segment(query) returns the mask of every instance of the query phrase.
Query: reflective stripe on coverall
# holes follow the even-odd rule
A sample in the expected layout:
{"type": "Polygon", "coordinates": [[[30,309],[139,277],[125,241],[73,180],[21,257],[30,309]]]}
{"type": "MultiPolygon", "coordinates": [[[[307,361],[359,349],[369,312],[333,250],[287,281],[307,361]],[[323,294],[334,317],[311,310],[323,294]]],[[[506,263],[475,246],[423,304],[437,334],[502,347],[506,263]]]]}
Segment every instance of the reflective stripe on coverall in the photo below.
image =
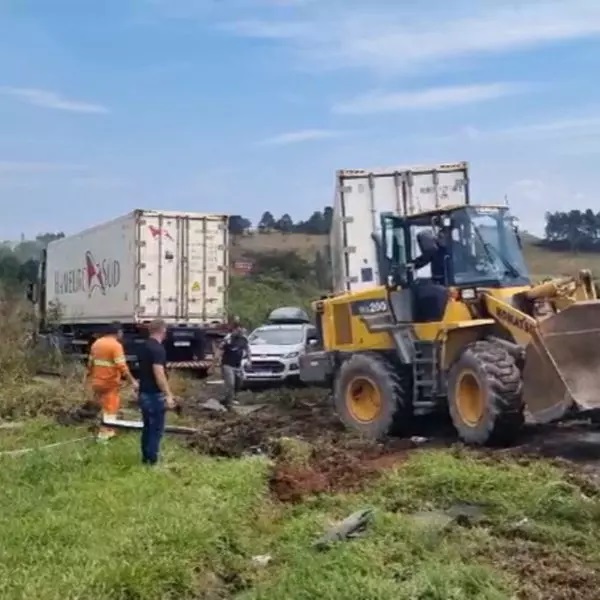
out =
{"type": "MultiPolygon", "coordinates": [[[[89,361],[88,365],[92,388],[95,400],[101,407],[105,417],[115,417],[120,407],[120,386],[122,377],[129,372],[121,343],[113,336],[104,336],[95,341],[90,350],[89,361]]],[[[100,427],[100,437],[110,437],[115,433],[112,428],[100,427]]]]}

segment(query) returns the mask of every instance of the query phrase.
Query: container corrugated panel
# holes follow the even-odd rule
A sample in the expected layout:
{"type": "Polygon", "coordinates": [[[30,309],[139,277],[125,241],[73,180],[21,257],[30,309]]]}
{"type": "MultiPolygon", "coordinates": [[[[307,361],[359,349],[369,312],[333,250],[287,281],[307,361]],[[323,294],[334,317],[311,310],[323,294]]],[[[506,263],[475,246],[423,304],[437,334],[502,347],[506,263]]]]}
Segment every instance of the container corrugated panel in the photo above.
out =
{"type": "Polygon", "coordinates": [[[469,194],[468,163],[462,162],[435,165],[368,170],[338,170],[336,177],[336,192],[330,239],[334,292],[355,291],[371,287],[379,282],[377,253],[372,235],[380,232],[380,218],[382,213],[391,212],[401,215],[410,215],[448,206],[469,204],[469,194]]]}
{"type": "Polygon", "coordinates": [[[171,323],[199,324],[225,321],[227,309],[228,263],[228,216],[185,212],[137,210],[122,217],[49,244],[47,252],[47,304],[59,305],[62,324],[85,324],[118,321],[126,323],[141,322],[160,317],[171,323]]]}

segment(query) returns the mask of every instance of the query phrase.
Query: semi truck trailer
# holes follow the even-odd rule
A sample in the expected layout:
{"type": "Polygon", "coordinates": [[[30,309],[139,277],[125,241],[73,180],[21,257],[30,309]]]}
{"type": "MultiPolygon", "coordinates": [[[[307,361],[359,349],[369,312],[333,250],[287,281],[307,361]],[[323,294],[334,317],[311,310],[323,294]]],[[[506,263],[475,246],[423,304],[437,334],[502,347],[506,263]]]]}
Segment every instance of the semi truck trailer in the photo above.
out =
{"type": "MultiPolygon", "coordinates": [[[[373,169],[351,169],[341,170],[336,173],[335,196],[330,237],[331,260],[333,277],[333,288],[335,292],[354,292],[372,287],[379,279],[377,250],[372,238],[381,234],[381,215],[387,212],[406,216],[444,207],[470,204],[468,162],[461,161],[454,163],[442,163],[420,166],[373,169]]],[[[419,252],[413,239],[413,252],[419,252]]]]}
{"type": "Polygon", "coordinates": [[[137,349],[147,336],[147,324],[158,317],[168,324],[168,335],[165,343],[169,367],[205,371],[211,362],[213,343],[227,332],[227,296],[229,267],[228,238],[228,219],[227,215],[146,210],[139,209],[111,221],[50,243],[41,258],[37,285],[31,286],[28,296],[37,308],[40,336],[65,353],[85,358],[93,341],[104,332],[109,324],[120,322],[124,332],[124,347],[128,361],[134,369],[137,362],[137,349]]]}

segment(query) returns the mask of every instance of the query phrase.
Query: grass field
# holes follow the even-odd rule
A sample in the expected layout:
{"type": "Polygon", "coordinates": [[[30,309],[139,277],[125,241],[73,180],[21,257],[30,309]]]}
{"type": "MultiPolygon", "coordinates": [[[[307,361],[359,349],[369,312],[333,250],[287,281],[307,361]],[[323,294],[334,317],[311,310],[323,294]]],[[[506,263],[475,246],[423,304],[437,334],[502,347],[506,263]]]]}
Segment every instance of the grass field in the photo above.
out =
{"type": "Polygon", "coordinates": [[[309,262],[314,261],[317,251],[325,252],[328,242],[328,236],[322,235],[301,234],[295,233],[286,234],[276,231],[268,233],[261,233],[255,232],[249,235],[239,236],[234,236],[232,240],[231,252],[232,260],[238,260],[248,254],[273,252],[282,251],[293,251],[309,262]]]}
{"type": "MultiPolygon", "coordinates": [[[[1,305],[3,325],[0,349],[0,417],[24,421],[21,427],[0,429],[0,598],[8,600],[314,600],[597,600],[600,582],[600,485],[573,463],[559,463],[502,452],[476,454],[459,447],[409,450],[389,455],[358,488],[328,487],[326,491],[309,491],[299,502],[286,501],[273,485],[279,457],[213,458],[181,439],[166,439],[163,465],[152,471],[139,464],[138,433],[124,433],[106,446],[96,444],[84,426],[58,426],[55,415],[82,402],[81,372],[63,380],[32,380],[29,354],[25,342],[28,319],[21,306],[1,305]],[[317,551],[311,543],[334,523],[365,506],[374,508],[375,519],[363,538],[335,543],[328,551],[317,551]],[[445,511],[460,503],[475,505],[479,519],[450,519],[445,511]],[[16,454],[10,452],[65,441],[73,443],[16,454]],[[266,565],[255,557],[270,555],[266,565]]],[[[525,250],[532,272],[538,276],[568,273],[590,265],[589,257],[552,254],[528,243],[525,250]]],[[[197,382],[176,380],[177,393],[194,399],[197,382]]],[[[270,395],[266,401],[287,403],[282,394],[270,395]]],[[[296,455],[299,470],[305,469],[305,453],[296,455]]],[[[244,422],[239,429],[252,439],[252,428],[244,422]]],[[[223,433],[235,439],[238,430],[229,431],[226,424],[223,433]]],[[[204,416],[196,424],[209,430],[204,416]]]]}
{"type": "MultiPolygon", "coordinates": [[[[590,269],[600,277],[600,254],[586,253],[552,252],[535,244],[537,238],[524,233],[523,238],[523,250],[530,273],[534,280],[548,276],[559,275],[571,275],[582,269],[590,269]]],[[[307,260],[314,261],[317,250],[326,253],[328,240],[327,236],[299,234],[284,234],[276,232],[265,234],[257,234],[237,238],[232,248],[234,259],[242,258],[246,253],[255,253],[279,251],[283,249],[287,251],[295,251],[307,260]]]]}
{"type": "Polygon", "coordinates": [[[531,274],[535,278],[556,275],[571,275],[575,274],[582,269],[590,269],[596,278],[600,278],[600,254],[592,253],[584,253],[554,252],[542,247],[536,245],[530,240],[525,240],[524,249],[525,258],[531,274]]]}
{"type": "MultiPolygon", "coordinates": [[[[360,494],[319,496],[302,505],[283,505],[270,496],[268,482],[270,463],[266,459],[218,460],[195,455],[170,439],[166,446],[165,465],[151,472],[139,464],[136,434],[125,434],[106,447],[87,441],[20,456],[0,456],[0,597],[4,599],[211,599],[228,598],[249,599],[432,600],[496,600],[516,598],[592,598],[600,581],[592,566],[600,562],[600,504],[559,469],[541,462],[520,465],[508,461],[483,459],[454,451],[416,451],[360,494]],[[375,522],[363,538],[338,543],[323,553],[310,545],[331,523],[366,505],[375,508],[375,522]],[[448,527],[415,512],[447,508],[457,501],[480,502],[486,511],[482,522],[472,527],[455,524],[448,527]],[[263,567],[255,562],[254,555],[272,555],[272,562],[263,567]]],[[[2,432],[0,451],[85,436],[87,432],[39,420],[28,423],[25,429],[2,432]]]]}

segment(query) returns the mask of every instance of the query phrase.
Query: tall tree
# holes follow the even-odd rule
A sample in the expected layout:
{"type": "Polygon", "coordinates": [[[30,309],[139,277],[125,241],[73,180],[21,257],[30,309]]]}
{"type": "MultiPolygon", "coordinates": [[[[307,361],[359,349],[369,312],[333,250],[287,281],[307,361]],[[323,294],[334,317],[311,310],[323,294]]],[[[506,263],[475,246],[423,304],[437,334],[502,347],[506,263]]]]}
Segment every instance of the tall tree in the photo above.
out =
{"type": "Polygon", "coordinates": [[[289,214],[285,213],[276,223],[274,227],[278,230],[282,232],[287,233],[291,232],[294,228],[294,222],[289,214]]]}
{"type": "Polygon", "coordinates": [[[242,234],[244,231],[250,228],[252,224],[250,220],[245,218],[240,215],[232,215],[229,219],[229,231],[231,234],[238,235],[242,234]]]}
{"type": "Polygon", "coordinates": [[[600,213],[596,214],[590,209],[583,211],[575,209],[567,212],[558,211],[551,213],[546,213],[546,220],[544,245],[557,250],[586,251],[600,251],[600,213]]]}
{"type": "Polygon", "coordinates": [[[333,215],[333,209],[331,206],[327,206],[324,208],[323,215],[324,224],[325,232],[323,233],[327,233],[331,230],[333,215]]]}
{"type": "Polygon", "coordinates": [[[265,230],[274,229],[276,222],[271,212],[267,211],[263,213],[258,225],[259,230],[265,230]]]}

